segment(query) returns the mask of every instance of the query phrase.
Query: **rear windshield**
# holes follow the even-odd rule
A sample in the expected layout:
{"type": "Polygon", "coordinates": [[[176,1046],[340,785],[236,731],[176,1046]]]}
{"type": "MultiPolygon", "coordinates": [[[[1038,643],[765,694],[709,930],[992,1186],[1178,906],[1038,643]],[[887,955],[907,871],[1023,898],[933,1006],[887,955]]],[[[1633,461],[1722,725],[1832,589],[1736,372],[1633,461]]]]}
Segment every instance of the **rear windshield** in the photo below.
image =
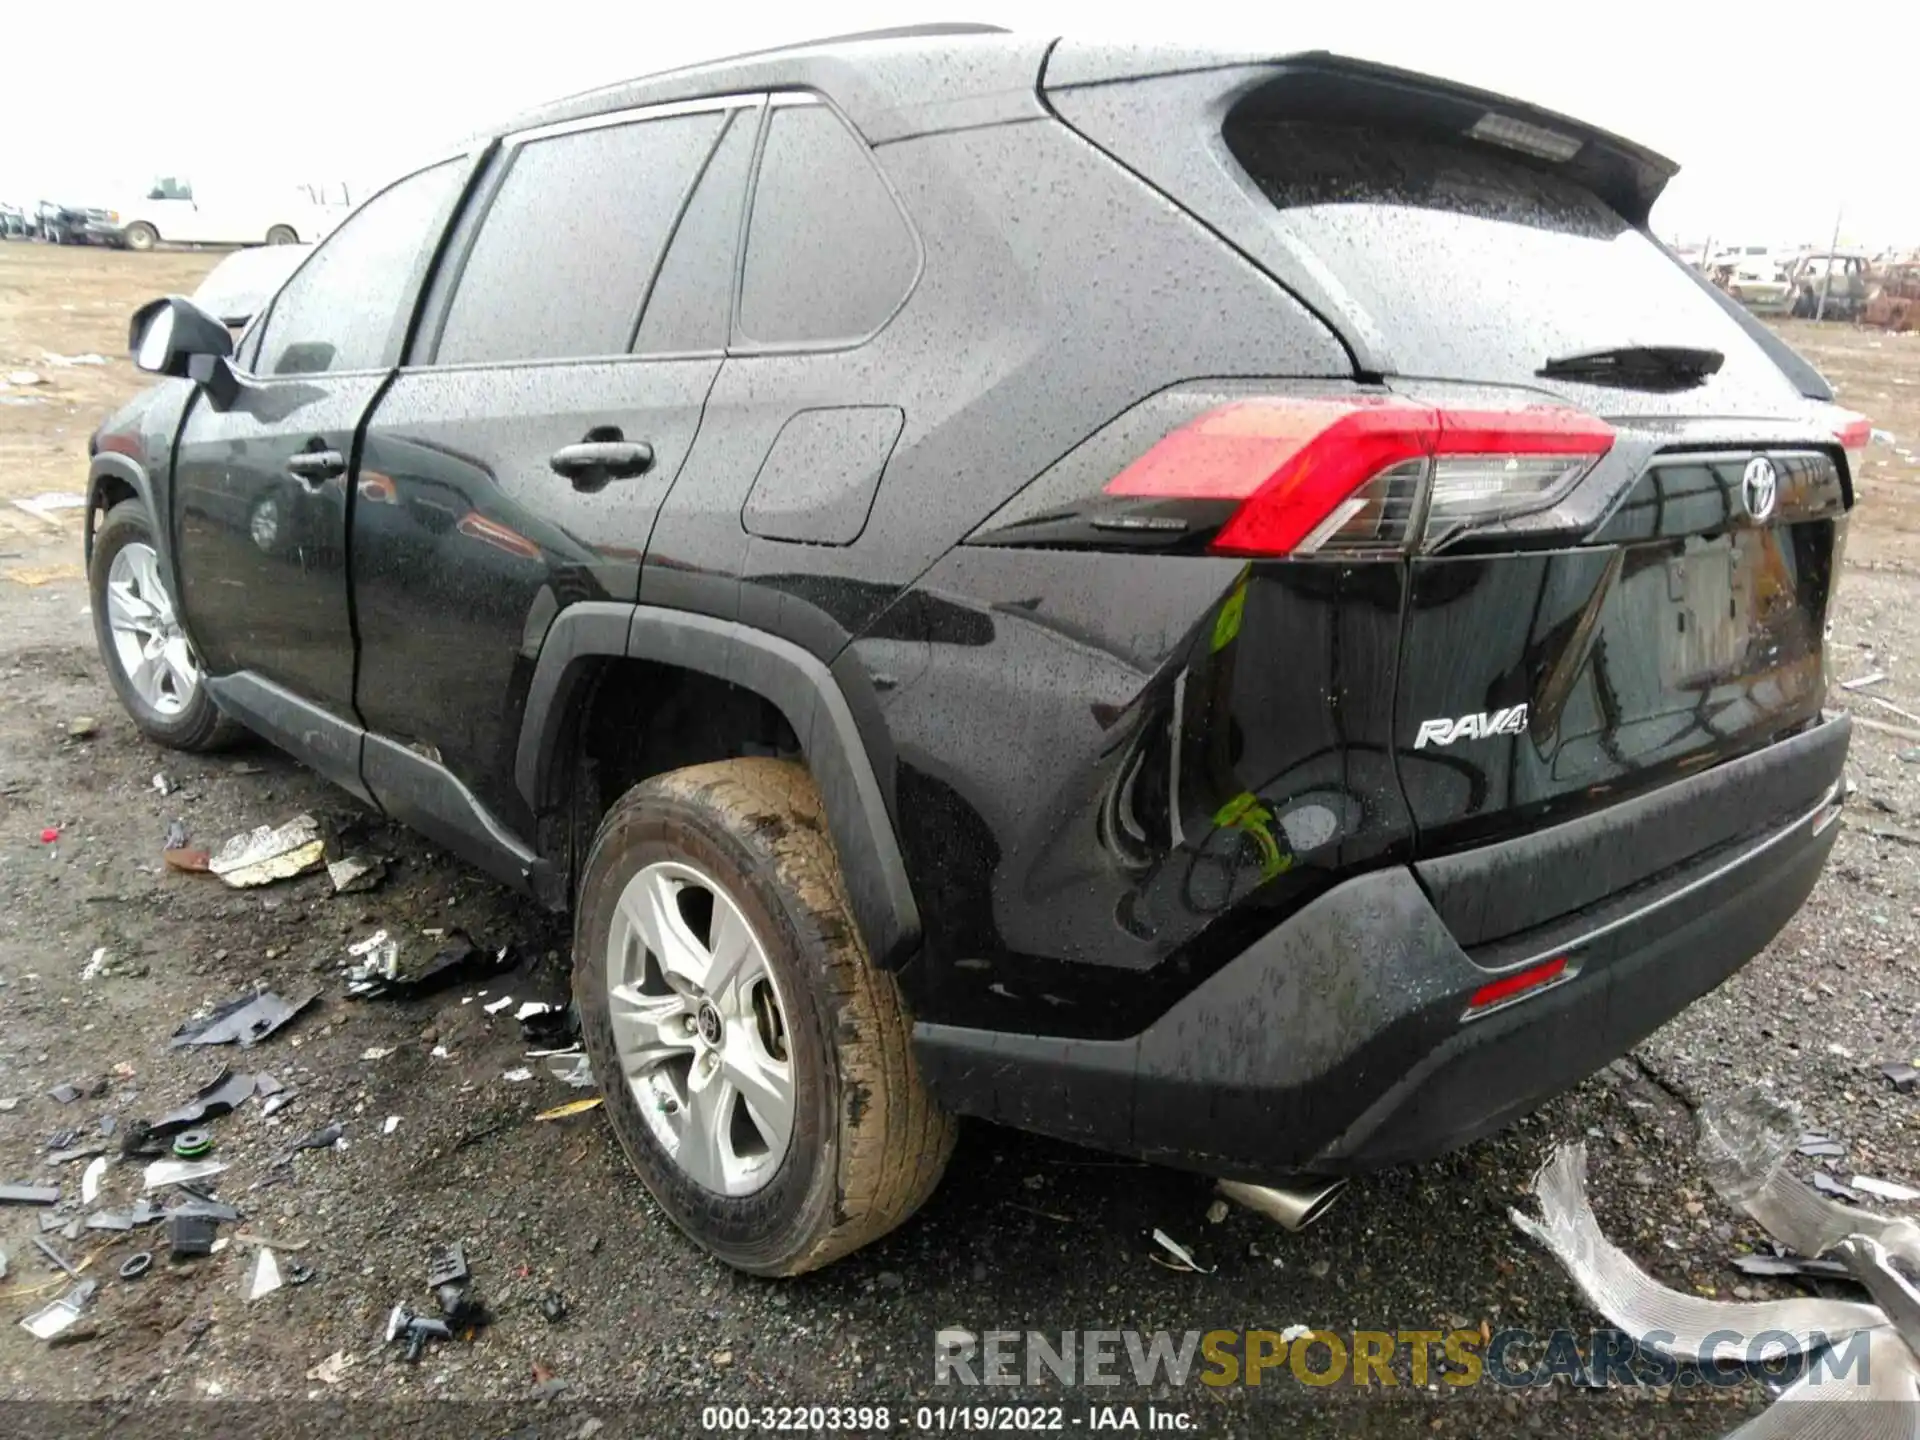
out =
{"type": "Polygon", "coordinates": [[[1718,398],[1793,398],[1793,387],[1744,332],[1684,270],[1591,191],[1530,160],[1478,141],[1387,128],[1293,120],[1231,121],[1225,131],[1228,146],[1273,207],[1291,236],[1375,324],[1400,374],[1495,383],[1529,383],[1548,359],[1629,345],[1677,345],[1720,349],[1727,359],[1713,386],[1718,398]]]}

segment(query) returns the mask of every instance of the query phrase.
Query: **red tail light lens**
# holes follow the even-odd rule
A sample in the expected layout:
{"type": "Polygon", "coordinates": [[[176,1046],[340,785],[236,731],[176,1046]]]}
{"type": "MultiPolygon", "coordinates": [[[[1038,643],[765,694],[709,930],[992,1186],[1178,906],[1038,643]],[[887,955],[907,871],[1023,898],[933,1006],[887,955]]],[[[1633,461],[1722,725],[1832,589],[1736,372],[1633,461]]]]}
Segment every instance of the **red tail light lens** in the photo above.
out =
{"type": "Polygon", "coordinates": [[[1401,549],[1479,518],[1544,503],[1592,466],[1614,443],[1612,427],[1583,411],[1553,407],[1492,411],[1443,410],[1392,396],[1345,399],[1251,399],[1218,407],[1166,435],[1106,485],[1109,496],[1172,500],[1231,500],[1241,502],[1209,546],[1214,553],[1234,555],[1305,555],[1327,550],[1401,549]]]}

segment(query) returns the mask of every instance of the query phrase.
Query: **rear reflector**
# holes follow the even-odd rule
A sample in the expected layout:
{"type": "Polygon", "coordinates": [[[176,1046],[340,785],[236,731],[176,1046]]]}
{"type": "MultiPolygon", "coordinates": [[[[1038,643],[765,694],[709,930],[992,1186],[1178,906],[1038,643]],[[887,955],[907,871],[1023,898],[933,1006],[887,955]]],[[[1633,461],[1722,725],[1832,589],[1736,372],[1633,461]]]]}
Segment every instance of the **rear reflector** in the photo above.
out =
{"type": "Polygon", "coordinates": [[[1606,423],[1580,410],[1539,406],[1508,411],[1442,410],[1389,395],[1347,399],[1256,399],[1219,406],[1167,435],[1106,484],[1108,496],[1168,500],[1229,500],[1241,502],[1208,548],[1229,555],[1309,555],[1325,550],[1400,550],[1472,522],[1549,503],[1612,447],[1615,432],[1606,423]]]}
{"type": "Polygon", "coordinates": [[[1476,989],[1468,1005],[1465,1018],[1469,1018],[1552,984],[1567,976],[1569,963],[1568,956],[1560,955],[1499,977],[1476,989]]]}

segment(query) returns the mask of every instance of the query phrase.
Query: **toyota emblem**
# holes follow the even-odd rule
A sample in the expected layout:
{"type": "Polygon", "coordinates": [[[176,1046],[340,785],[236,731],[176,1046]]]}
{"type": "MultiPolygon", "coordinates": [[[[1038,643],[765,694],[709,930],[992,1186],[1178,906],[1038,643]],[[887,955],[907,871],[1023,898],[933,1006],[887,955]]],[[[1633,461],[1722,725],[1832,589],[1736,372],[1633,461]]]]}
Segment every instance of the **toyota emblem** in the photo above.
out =
{"type": "Polygon", "coordinates": [[[1778,483],[1776,467],[1766,456],[1756,456],[1748,462],[1743,472],[1741,485],[1743,502],[1746,510],[1755,522],[1764,523],[1771,515],[1776,504],[1778,483]]]}

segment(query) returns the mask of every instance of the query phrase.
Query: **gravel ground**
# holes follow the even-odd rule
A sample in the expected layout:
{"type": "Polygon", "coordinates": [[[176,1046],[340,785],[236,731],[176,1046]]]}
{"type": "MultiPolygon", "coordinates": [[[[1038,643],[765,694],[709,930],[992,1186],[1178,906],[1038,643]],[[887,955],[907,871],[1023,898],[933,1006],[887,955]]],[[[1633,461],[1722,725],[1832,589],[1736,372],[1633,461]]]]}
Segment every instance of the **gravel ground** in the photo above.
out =
{"type": "MultiPolygon", "coordinates": [[[[1903,514],[1893,514],[1886,544],[1855,543],[1834,628],[1834,667],[1841,679],[1885,669],[1889,679],[1839,698],[1862,716],[1917,732],[1859,731],[1852,766],[1860,787],[1829,869],[1810,903],[1763,956],[1624,1061],[1504,1135],[1440,1162],[1359,1183],[1319,1228],[1292,1237],[1247,1211],[1217,1208],[1204,1180],[969,1124],[942,1189],[912,1224],[826,1272],[779,1284],[743,1278],[706,1258],[668,1225],[627,1170],[600,1117],[534,1118],[576,1094],[529,1061],[510,1011],[489,1017],[471,985],[413,1002],[347,1000],[338,974],[346,945],[383,927],[415,947],[450,925],[523,958],[484,998],[562,999],[565,928],[262,746],[211,759],[174,755],[144,741],[117,708],[94,654],[72,518],[32,519],[0,540],[0,1183],[58,1183],[74,1217],[84,1161],[51,1161],[49,1140],[71,1128],[87,1143],[182,1104],[224,1067],[271,1074],[298,1097],[272,1118],[254,1100],[214,1124],[217,1193],[245,1213],[219,1255],[170,1265],[157,1230],[47,1237],[101,1285],[73,1344],[52,1348],[10,1323],[0,1327],[0,1393],[21,1433],[370,1433],[411,1428],[566,1436],[696,1433],[710,1404],[889,1406],[894,1428],[914,1428],[916,1406],[978,1402],[983,1392],[933,1384],[935,1331],[1239,1328],[1588,1330],[1601,1322],[1504,1214],[1555,1141],[1586,1138],[1602,1224],[1666,1284],[1727,1299],[1800,1293],[1789,1285],[1741,1279],[1727,1257],[1759,1236],[1712,1197],[1693,1158],[1689,1105],[1758,1079],[1802,1098],[1810,1121],[1846,1143],[1831,1170],[1920,1182],[1920,1094],[1896,1095],[1877,1066],[1919,1053],[1920,720],[1920,668],[1920,588],[1905,567],[1903,514]],[[161,865],[162,836],[179,819],[200,845],[307,811],[336,844],[387,856],[390,876],[375,892],[335,898],[323,874],[245,893],[161,865]],[[427,1257],[453,1241],[463,1245],[494,1323],[409,1365],[380,1340],[396,1301],[428,1308],[427,1257]],[[321,998],[289,1026],[249,1051],[169,1048],[176,1025],[256,982],[321,998]],[[244,1297],[256,1238],[313,1276],[252,1303],[244,1297]],[[337,1119],[349,1144],[280,1163],[293,1139],[337,1119]],[[1175,1273],[1150,1237],[1157,1227],[1189,1247],[1211,1274],[1175,1273]],[[161,1253],[144,1280],[118,1280],[121,1261],[144,1246],[161,1253]],[[330,1382],[315,1369],[337,1352],[347,1367],[330,1382]],[[84,1092],[64,1105],[47,1093],[65,1083],[84,1092]]],[[[1240,1386],[1013,1388],[992,1397],[1060,1405],[1062,1429],[1096,1430],[1104,1404],[1185,1417],[1187,1434],[1313,1433],[1721,1436],[1763,1401],[1757,1391],[1417,1388],[1401,1362],[1398,1388],[1240,1386]]],[[[33,1246],[42,1211],[0,1205],[0,1247],[12,1261],[0,1313],[11,1322],[65,1288],[33,1246]]],[[[82,483],[83,405],[2,414],[15,454],[26,454],[33,425],[64,468],[37,470],[34,491],[82,483]]],[[[1904,401],[1920,347],[1827,326],[1812,339],[1847,350],[1863,380],[1904,401]]],[[[141,1163],[114,1160],[101,1203],[124,1209],[138,1196],[141,1163]]],[[[1871,537],[1905,467],[1893,457],[1855,525],[1871,537]]],[[[0,368],[32,358],[34,339],[0,332],[0,368]]],[[[89,333],[66,349],[109,347],[89,333]]]]}

